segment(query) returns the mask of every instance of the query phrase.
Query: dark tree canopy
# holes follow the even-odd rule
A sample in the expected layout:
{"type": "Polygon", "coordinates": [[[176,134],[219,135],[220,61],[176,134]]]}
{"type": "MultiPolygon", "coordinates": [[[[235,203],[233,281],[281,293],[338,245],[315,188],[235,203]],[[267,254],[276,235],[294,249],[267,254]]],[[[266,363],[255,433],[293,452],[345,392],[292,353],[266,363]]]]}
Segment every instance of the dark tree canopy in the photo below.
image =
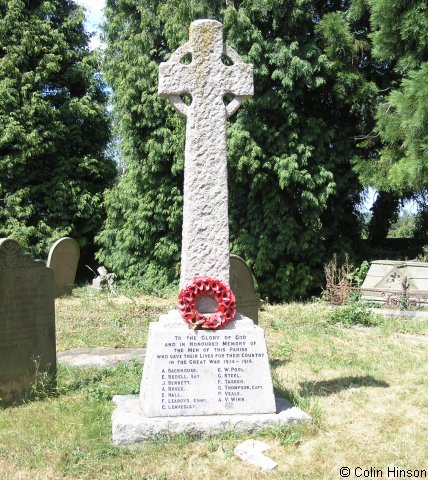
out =
{"type": "Polygon", "coordinates": [[[273,300],[304,297],[322,286],[322,267],[334,251],[350,251],[360,232],[360,219],[356,209],[362,189],[350,162],[365,153],[356,146],[355,136],[373,127],[373,105],[378,93],[375,83],[377,72],[370,55],[368,10],[362,4],[349,21],[349,2],[326,2],[303,0],[236,1],[126,0],[107,0],[105,71],[107,80],[112,85],[115,124],[120,140],[121,156],[128,167],[119,182],[108,194],[106,202],[108,219],[97,240],[101,247],[99,258],[124,279],[150,289],[160,288],[175,280],[179,272],[185,123],[157,93],[158,64],[188,39],[188,25],[197,18],[214,18],[224,23],[225,39],[246,61],[254,64],[255,95],[230,120],[228,129],[229,205],[231,250],[248,261],[257,279],[261,293],[273,300]]]}
{"type": "Polygon", "coordinates": [[[106,112],[106,97],[99,77],[96,56],[88,51],[89,38],[83,27],[84,14],[81,8],[72,0],[54,0],[48,1],[0,0],[0,236],[11,236],[19,240],[25,249],[31,249],[33,254],[46,257],[48,248],[56,239],[66,235],[73,236],[83,247],[91,241],[103,222],[102,191],[111,184],[115,174],[115,163],[105,155],[105,151],[109,138],[109,125],[106,112]]]}
{"type": "Polygon", "coordinates": [[[412,198],[418,200],[420,215],[428,217],[428,45],[428,5],[426,0],[398,0],[393,2],[386,0],[367,0],[371,16],[373,51],[375,58],[386,68],[394,68],[395,76],[389,76],[384,84],[384,97],[377,110],[376,125],[372,135],[368,135],[367,142],[376,153],[369,162],[357,160],[355,166],[363,182],[398,198],[412,198]]]}

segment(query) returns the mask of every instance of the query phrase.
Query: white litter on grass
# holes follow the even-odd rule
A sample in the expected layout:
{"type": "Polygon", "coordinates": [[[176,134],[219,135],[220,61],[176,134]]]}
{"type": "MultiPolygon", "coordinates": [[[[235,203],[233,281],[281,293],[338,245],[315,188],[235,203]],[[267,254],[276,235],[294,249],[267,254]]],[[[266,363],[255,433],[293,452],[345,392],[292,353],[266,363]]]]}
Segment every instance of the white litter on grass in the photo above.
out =
{"type": "Polygon", "coordinates": [[[268,457],[262,453],[272,448],[270,446],[263,442],[255,440],[247,440],[237,445],[234,450],[235,455],[244,461],[258,467],[263,470],[272,470],[276,468],[278,464],[268,457]]]}

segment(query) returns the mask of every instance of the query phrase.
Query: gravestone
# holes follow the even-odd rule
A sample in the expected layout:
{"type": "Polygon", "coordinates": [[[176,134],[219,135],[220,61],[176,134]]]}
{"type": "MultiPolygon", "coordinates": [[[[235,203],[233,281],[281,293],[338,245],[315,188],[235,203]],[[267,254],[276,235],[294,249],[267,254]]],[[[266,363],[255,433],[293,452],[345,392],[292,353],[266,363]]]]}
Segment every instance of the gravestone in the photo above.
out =
{"type": "Polygon", "coordinates": [[[55,242],[51,248],[48,257],[47,266],[53,269],[54,289],[54,294],[55,298],[65,295],[71,294],[74,287],[75,278],[80,254],[80,249],[77,243],[74,239],[68,237],[64,237],[55,242]]]}
{"type": "MultiPolygon", "coordinates": [[[[253,430],[270,424],[309,419],[301,410],[297,416],[290,404],[277,403],[274,396],[264,333],[251,319],[239,313],[221,330],[193,330],[185,323],[176,309],[150,324],[146,355],[138,403],[133,398],[113,397],[118,407],[113,414],[113,441],[117,444],[129,444],[158,434],[185,431],[208,433],[232,426],[253,430]]],[[[222,24],[213,20],[197,20],[190,25],[190,40],[171,55],[170,59],[159,67],[159,93],[167,97],[175,108],[187,119],[186,133],[183,220],[180,287],[184,288],[200,275],[217,279],[229,286],[230,277],[226,140],[226,119],[236,111],[243,100],[253,94],[252,65],[243,63],[236,52],[223,43],[222,24]],[[186,105],[182,99],[183,94],[191,96],[192,104],[186,105]],[[234,99],[226,106],[223,97],[234,94],[234,99]],[[191,63],[183,64],[183,58],[191,56],[191,63]]],[[[208,303],[197,305],[199,311],[212,311],[213,306],[208,303]]]]}
{"type": "Polygon", "coordinates": [[[53,375],[56,369],[55,314],[53,291],[53,274],[52,269],[46,267],[42,261],[34,261],[30,255],[23,253],[19,243],[12,239],[0,239],[0,397],[3,402],[8,403],[18,399],[27,393],[34,383],[36,371],[40,373],[48,372],[53,375]]]}
{"type": "Polygon", "coordinates": [[[96,290],[101,290],[105,288],[112,290],[116,277],[116,273],[108,273],[107,269],[103,266],[97,268],[98,276],[93,279],[92,284],[92,288],[96,290]]]}
{"type": "Polygon", "coordinates": [[[376,291],[363,291],[363,299],[378,302],[385,302],[385,296],[382,296],[383,291],[387,293],[391,291],[399,292],[403,291],[403,283],[406,283],[408,289],[407,291],[408,295],[419,294],[422,305],[428,303],[428,262],[410,261],[377,260],[371,262],[370,268],[361,287],[363,289],[372,289],[376,291]]]}
{"type": "Polygon", "coordinates": [[[230,286],[235,295],[237,311],[253,320],[255,324],[258,324],[258,311],[261,306],[260,295],[255,293],[253,277],[250,269],[244,260],[240,257],[236,255],[230,255],[230,286]]]}

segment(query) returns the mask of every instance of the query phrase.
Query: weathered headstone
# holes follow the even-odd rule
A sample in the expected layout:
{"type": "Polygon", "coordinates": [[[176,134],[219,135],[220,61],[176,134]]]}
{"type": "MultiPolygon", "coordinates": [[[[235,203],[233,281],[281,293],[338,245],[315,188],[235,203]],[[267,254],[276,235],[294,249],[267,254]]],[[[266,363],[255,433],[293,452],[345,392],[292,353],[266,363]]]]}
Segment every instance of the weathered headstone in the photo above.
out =
{"type": "MultiPolygon", "coordinates": [[[[139,408],[131,399],[115,398],[118,407],[113,416],[113,439],[115,443],[124,444],[142,440],[156,434],[174,431],[212,431],[238,424],[250,429],[297,419],[293,416],[278,410],[273,391],[264,333],[251,319],[238,313],[233,321],[220,330],[194,330],[184,323],[176,309],[150,325],[146,356],[141,384],[139,408]]],[[[175,52],[166,63],[161,64],[159,72],[159,93],[168,97],[172,105],[187,118],[185,160],[182,254],[180,287],[184,288],[200,275],[215,278],[229,286],[230,261],[227,198],[226,119],[236,111],[242,101],[253,94],[252,65],[243,63],[237,53],[223,44],[222,24],[213,20],[197,20],[190,25],[190,41],[175,52]],[[188,106],[181,100],[181,95],[190,95],[193,101],[188,106]],[[228,105],[224,105],[224,97],[229,94],[236,96],[228,105]],[[187,65],[181,61],[190,55],[191,63],[187,65]],[[223,63],[224,56],[228,58],[231,65],[223,63]]],[[[210,311],[213,306],[197,304],[198,310],[210,311]]],[[[308,420],[307,416],[301,412],[300,420],[308,420]]]]}
{"type": "Polygon", "coordinates": [[[41,373],[48,372],[53,375],[56,368],[55,314],[53,291],[53,274],[52,269],[46,267],[42,261],[34,261],[30,254],[24,254],[19,244],[14,239],[0,239],[0,400],[7,403],[20,398],[27,393],[34,383],[36,372],[41,373]]]}
{"type": "Polygon", "coordinates": [[[112,290],[116,277],[116,273],[108,273],[107,269],[103,266],[97,268],[98,276],[93,279],[92,283],[92,287],[96,290],[101,290],[105,288],[112,290]]]}
{"type": "Polygon", "coordinates": [[[54,287],[54,291],[55,299],[63,295],[71,294],[74,287],[75,278],[80,254],[80,249],[77,243],[74,239],[68,237],[64,237],[55,242],[51,248],[48,257],[47,266],[53,269],[54,287]]]}
{"type": "Polygon", "coordinates": [[[253,320],[258,325],[258,311],[261,305],[260,297],[259,293],[255,293],[253,277],[250,269],[244,260],[240,257],[236,255],[230,255],[230,286],[236,297],[236,305],[237,311],[253,320]]]}

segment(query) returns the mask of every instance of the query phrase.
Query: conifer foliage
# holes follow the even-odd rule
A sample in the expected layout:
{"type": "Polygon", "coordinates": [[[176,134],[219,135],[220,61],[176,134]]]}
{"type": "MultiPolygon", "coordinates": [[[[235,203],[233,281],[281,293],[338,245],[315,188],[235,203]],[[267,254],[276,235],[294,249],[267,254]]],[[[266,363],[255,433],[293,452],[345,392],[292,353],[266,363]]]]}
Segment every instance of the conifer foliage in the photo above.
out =
{"type": "Polygon", "coordinates": [[[115,163],[104,154],[109,138],[109,125],[106,113],[106,99],[102,84],[97,76],[97,59],[88,50],[89,38],[83,27],[84,14],[81,8],[72,0],[0,0],[0,236],[11,236],[19,240],[25,249],[30,249],[34,255],[46,258],[49,246],[57,239],[66,235],[73,236],[83,247],[92,241],[102,222],[102,191],[111,184],[115,176],[115,163]]]}
{"type": "Polygon", "coordinates": [[[398,77],[395,82],[390,82],[386,97],[380,106],[377,115],[377,129],[383,142],[383,147],[377,162],[359,166],[364,180],[375,185],[380,189],[387,190],[402,194],[427,190],[428,186],[428,16],[428,3],[424,0],[405,1],[369,0],[371,11],[371,21],[374,29],[373,38],[374,53],[379,60],[395,69],[398,77]]]}
{"type": "MultiPolygon", "coordinates": [[[[388,0],[366,0],[370,10],[370,18],[372,29],[373,54],[381,66],[384,74],[388,69],[396,73],[384,81],[383,98],[378,107],[374,135],[368,135],[368,143],[375,154],[367,161],[356,161],[355,168],[365,185],[373,185],[381,192],[387,205],[393,196],[398,206],[398,199],[413,198],[418,203],[419,227],[415,233],[427,237],[428,211],[428,4],[425,0],[399,0],[392,2],[388,0]]],[[[388,209],[378,215],[379,219],[388,215],[388,209]]],[[[386,203],[382,200],[378,206],[386,203]]],[[[393,222],[394,216],[388,219],[393,222]]]]}
{"type": "Polygon", "coordinates": [[[98,257],[123,278],[151,289],[161,288],[177,278],[179,271],[185,122],[157,92],[158,64],[188,39],[189,23],[198,18],[214,18],[224,23],[225,39],[246,61],[254,64],[255,95],[253,99],[245,102],[228,123],[228,142],[230,236],[232,252],[245,257],[254,273],[261,293],[271,299],[291,299],[305,296],[322,285],[322,267],[333,251],[350,250],[350,245],[359,235],[359,220],[355,207],[362,189],[351,167],[351,159],[359,154],[354,137],[373,120],[372,101],[378,90],[359,72],[360,45],[344,15],[348,2],[321,2],[306,0],[183,1],[179,0],[107,0],[105,70],[112,88],[116,129],[121,141],[121,156],[127,167],[118,184],[109,193],[106,201],[108,219],[98,239],[101,249],[98,257]],[[322,20],[328,14],[337,14],[346,41],[345,50],[335,43],[335,35],[322,20]]]}
{"type": "Polygon", "coordinates": [[[371,19],[374,31],[373,36],[374,53],[379,60],[390,64],[398,74],[398,80],[390,84],[385,101],[380,105],[377,115],[377,128],[383,143],[379,161],[372,166],[370,179],[378,186],[397,193],[418,192],[428,189],[428,14],[428,3],[424,0],[401,0],[390,2],[383,0],[369,0],[371,11],[371,19]]]}

